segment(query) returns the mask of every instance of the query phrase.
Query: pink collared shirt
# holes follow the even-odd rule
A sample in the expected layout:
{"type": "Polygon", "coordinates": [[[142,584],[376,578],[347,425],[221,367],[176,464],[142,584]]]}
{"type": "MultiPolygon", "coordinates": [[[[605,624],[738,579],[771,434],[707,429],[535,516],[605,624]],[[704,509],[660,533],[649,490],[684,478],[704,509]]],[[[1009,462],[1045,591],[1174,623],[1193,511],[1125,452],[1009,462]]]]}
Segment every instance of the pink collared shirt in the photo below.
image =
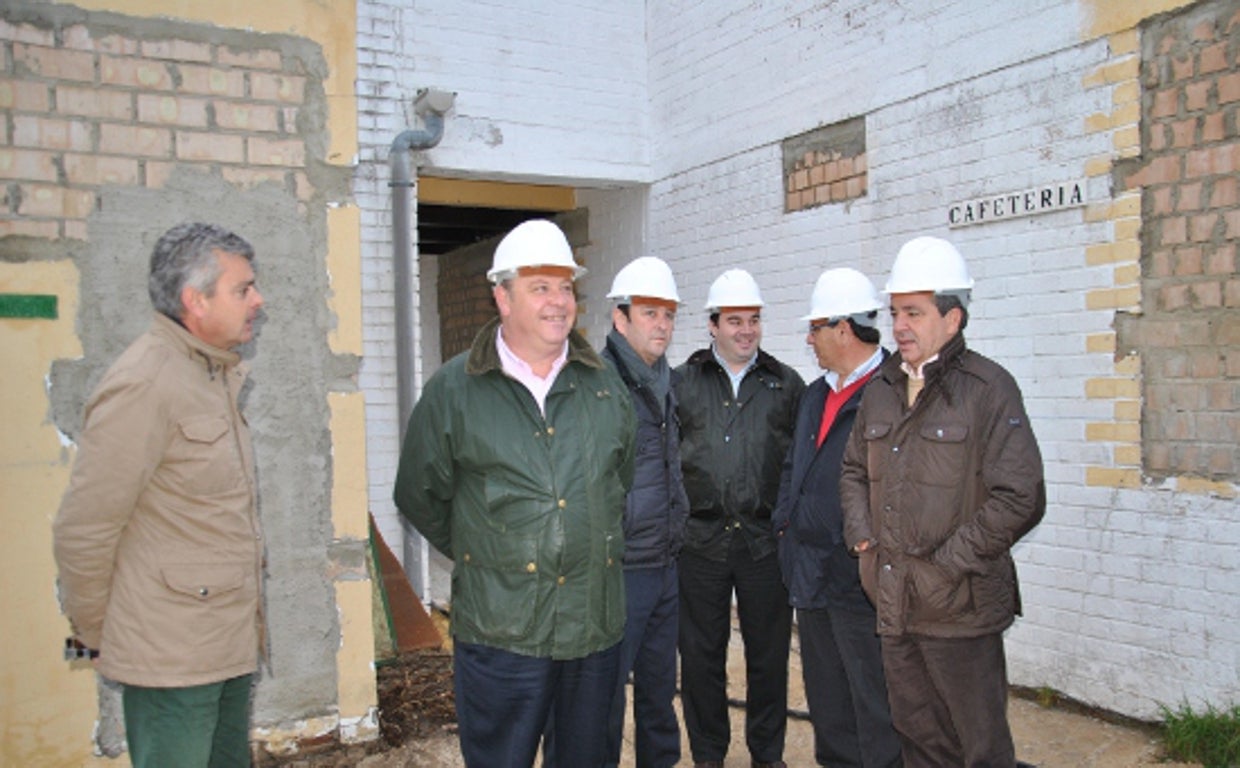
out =
{"type": "Polygon", "coordinates": [[[502,326],[496,336],[496,344],[501,363],[502,371],[523,385],[530,391],[539,407],[540,412],[545,416],[545,403],[546,397],[559,372],[566,364],[568,348],[567,339],[560,353],[552,363],[549,373],[545,378],[538,376],[526,362],[518,357],[507,345],[503,338],[502,326]]]}

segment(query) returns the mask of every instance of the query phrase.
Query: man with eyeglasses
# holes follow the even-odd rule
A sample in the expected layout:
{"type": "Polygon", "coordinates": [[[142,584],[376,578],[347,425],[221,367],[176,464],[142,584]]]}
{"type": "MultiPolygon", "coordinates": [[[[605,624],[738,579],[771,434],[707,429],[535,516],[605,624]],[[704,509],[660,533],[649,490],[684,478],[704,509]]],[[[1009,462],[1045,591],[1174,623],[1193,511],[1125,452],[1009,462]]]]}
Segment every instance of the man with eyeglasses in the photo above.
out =
{"type": "Polygon", "coordinates": [[[782,573],[791,605],[795,608],[805,690],[814,736],[815,763],[824,766],[848,765],[869,768],[890,768],[901,764],[901,746],[891,721],[874,608],[861,588],[856,561],[844,544],[843,517],[839,494],[841,462],[865,387],[889,353],[879,346],[878,311],[883,305],[868,277],[851,268],[837,268],[822,273],[812,291],[807,339],[824,374],[810,384],[801,400],[791,449],[784,463],[778,503],[772,516],[782,573]]]}

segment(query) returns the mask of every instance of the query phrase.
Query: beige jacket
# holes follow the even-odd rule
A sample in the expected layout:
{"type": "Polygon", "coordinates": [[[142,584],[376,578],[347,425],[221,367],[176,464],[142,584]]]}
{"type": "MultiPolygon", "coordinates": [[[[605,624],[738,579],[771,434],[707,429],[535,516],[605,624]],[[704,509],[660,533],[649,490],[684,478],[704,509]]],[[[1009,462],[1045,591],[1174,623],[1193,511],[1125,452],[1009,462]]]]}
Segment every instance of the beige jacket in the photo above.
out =
{"type": "Polygon", "coordinates": [[[255,671],[262,629],[261,592],[263,540],[257,512],[254,464],[248,428],[236,404],[245,374],[238,355],[206,344],[158,313],[150,330],[134,342],[110,368],[87,404],[71,481],[54,524],[54,546],[64,610],[80,642],[99,651],[98,672],[123,683],[153,687],[181,687],[215,682],[255,671]]]}

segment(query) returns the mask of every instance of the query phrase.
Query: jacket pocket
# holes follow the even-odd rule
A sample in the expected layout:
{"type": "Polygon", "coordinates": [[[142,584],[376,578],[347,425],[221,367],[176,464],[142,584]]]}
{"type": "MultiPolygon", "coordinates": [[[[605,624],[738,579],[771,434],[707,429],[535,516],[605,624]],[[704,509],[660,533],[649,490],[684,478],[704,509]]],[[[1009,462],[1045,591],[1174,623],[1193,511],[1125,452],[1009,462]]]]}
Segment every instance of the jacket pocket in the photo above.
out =
{"type": "Polygon", "coordinates": [[[962,424],[928,423],[919,428],[919,436],[925,445],[925,450],[920,452],[920,460],[915,468],[918,481],[929,485],[941,487],[959,487],[966,472],[968,427],[962,424]]]}
{"type": "Polygon", "coordinates": [[[474,533],[459,540],[456,564],[453,571],[453,608],[454,620],[470,626],[482,640],[503,644],[527,639],[535,627],[539,586],[537,539],[522,536],[486,537],[474,533]]]}
{"type": "Polygon", "coordinates": [[[245,483],[245,475],[228,418],[217,414],[188,417],[177,422],[177,434],[168,448],[161,470],[175,474],[170,487],[181,489],[189,496],[208,496],[225,493],[235,489],[245,483]]]}
{"type": "MultiPolygon", "coordinates": [[[[183,563],[161,566],[159,575],[165,588],[163,598],[147,606],[146,613],[152,638],[169,648],[194,649],[198,654],[187,654],[187,658],[196,659],[193,663],[218,664],[238,647],[238,639],[252,634],[256,619],[257,603],[257,588],[252,564],[232,563],[183,563]]],[[[256,652],[256,647],[247,641],[241,647],[243,653],[256,652]]]]}
{"type": "Polygon", "coordinates": [[[857,559],[857,574],[862,590],[872,605],[877,605],[878,574],[879,565],[876,548],[872,547],[863,552],[859,553],[857,559]]]}
{"type": "Polygon", "coordinates": [[[626,597],[624,591],[624,579],[621,565],[624,548],[624,540],[622,535],[607,535],[605,540],[606,554],[603,589],[604,593],[605,617],[603,632],[607,635],[623,633],[626,617],[626,597]]]}
{"type": "Polygon", "coordinates": [[[937,621],[958,617],[969,610],[973,604],[969,577],[965,575],[959,578],[953,578],[929,561],[911,557],[908,562],[913,593],[910,597],[910,621],[937,621]]]}
{"type": "Polygon", "coordinates": [[[871,483],[883,480],[883,467],[889,452],[886,439],[891,431],[892,425],[888,423],[871,423],[866,425],[863,437],[866,447],[868,476],[871,483]]]}

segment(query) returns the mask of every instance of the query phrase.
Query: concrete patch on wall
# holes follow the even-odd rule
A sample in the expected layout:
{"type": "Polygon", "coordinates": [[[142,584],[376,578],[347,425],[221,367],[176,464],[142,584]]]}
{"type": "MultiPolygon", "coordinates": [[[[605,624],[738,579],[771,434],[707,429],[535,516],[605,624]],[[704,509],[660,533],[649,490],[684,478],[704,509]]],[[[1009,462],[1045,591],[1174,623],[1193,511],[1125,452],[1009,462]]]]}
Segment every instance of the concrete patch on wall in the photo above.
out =
{"type": "MultiPolygon", "coordinates": [[[[80,308],[71,311],[83,355],[52,361],[48,378],[49,418],[69,446],[80,429],[81,407],[105,369],[151,323],[146,278],[151,247],[168,227],[187,220],[211,220],[251,240],[266,311],[253,341],[242,350],[252,374],[242,402],[255,439],[261,512],[267,539],[266,607],[271,662],[261,673],[254,700],[254,724],[261,727],[341,718],[338,680],[365,665],[341,669],[338,652],[342,642],[335,578],[365,559],[366,538],[339,531],[333,521],[334,456],[354,463],[365,438],[350,430],[343,446],[330,421],[329,394],[356,394],[358,369],[356,278],[348,272],[356,255],[356,225],[342,215],[329,238],[327,207],[348,205],[352,152],[355,125],[351,94],[332,89],[332,76],[353,71],[351,11],[333,7],[335,25],[320,37],[256,33],[241,19],[212,18],[210,23],[87,10],[69,5],[16,0],[0,8],[0,34],[6,55],[0,65],[0,260],[11,262],[71,260],[79,273],[80,308]],[[328,44],[331,29],[344,36],[345,47],[328,44]],[[336,281],[329,284],[329,250],[336,281]]],[[[297,23],[326,19],[320,3],[308,2],[297,23]]],[[[72,451],[60,449],[60,468],[69,467],[72,451]]],[[[354,694],[350,707],[362,711],[364,694],[354,694]]]]}
{"type": "Polygon", "coordinates": [[[336,700],[336,648],[339,634],[328,549],[332,537],[330,491],[332,473],[327,393],[352,389],[356,363],[338,360],[327,348],[327,333],[332,321],[326,303],[324,221],[307,223],[297,201],[274,183],[241,191],[215,177],[189,171],[174,175],[162,190],[116,189],[103,193],[100,211],[89,219],[89,245],[79,261],[84,301],[78,320],[84,358],[56,362],[51,375],[55,423],[72,437],[79,431],[81,405],[104,370],[151,321],[145,281],[152,242],[169,227],[184,220],[207,219],[240,233],[255,246],[259,288],[267,301],[253,341],[241,348],[252,374],[243,405],[254,436],[260,483],[260,508],[268,542],[267,605],[271,644],[271,668],[256,692],[255,721],[286,720],[290,714],[311,714],[336,700]]]}

